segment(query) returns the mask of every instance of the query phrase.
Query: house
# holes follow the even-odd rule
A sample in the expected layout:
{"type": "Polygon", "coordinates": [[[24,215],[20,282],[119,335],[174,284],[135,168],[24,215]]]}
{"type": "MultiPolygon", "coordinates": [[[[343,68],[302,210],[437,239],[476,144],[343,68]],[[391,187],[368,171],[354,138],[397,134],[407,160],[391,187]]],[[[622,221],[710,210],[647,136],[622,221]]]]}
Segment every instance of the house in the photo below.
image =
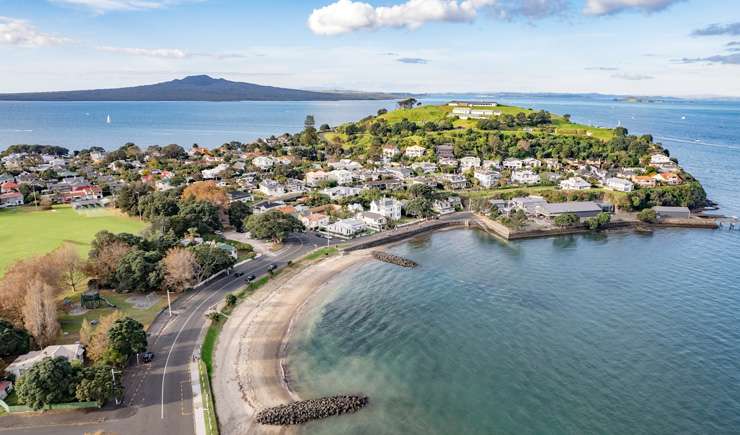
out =
{"type": "Polygon", "coordinates": [[[647,175],[641,176],[636,175],[631,177],[631,181],[635,184],[641,187],[655,187],[656,183],[654,176],[647,175]]]}
{"type": "Polygon", "coordinates": [[[508,211],[518,210],[519,209],[524,210],[528,214],[532,215],[537,213],[537,208],[546,204],[548,204],[543,197],[539,196],[530,196],[528,197],[518,197],[512,198],[509,202],[507,207],[508,211]]]}
{"type": "Polygon", "coordinates": [[[433,163],[429,162],[419,162],[411,164],[411,168],[414,170],[420,170],[424,173],[428,174],[429,173],[433,173],[437,171],[437,165],[433,163]]]}
{"type": "Polygon", "coordinates": [[[417,158],[422,157],[424,156],[426,152],[426,148],[423,147],[418,145],[413,145],[411,146],[406,148],[404,152],[404,155],[409,158],[417,158]]]}
{"type": "Polygon", "coordinates": [[[655,175],[654,177],[656,181],[671,185],[680,185],[683,181],[681,177],[678,173],[670,172],[660,173],[655,175]]]}
{"type": "Polygon", "coordinates": [[[353,178],[352,172],[344,169],[332,170],[328,175],[330,180],[334,180],[337,184],[341,185],[345,185],[352,184],[353,178]]]}
{"type": "Polygon", "coordinates": [[[433,201],[432,205],[432,209],[435,213],[442,214],[447,214],[451,213],[455,211],[455,209],[451,203],[447,200],[442,199],[438,199],[433,201]]]}
{"type": "Polygon", "coordinates": [[[382,147],[382,154],[384,158],[389,159],[391,159],[395,157],[400,154],[398,147],[392,144],[388,144],[382,147]]]}
{"type": "Polygon", "coordinates": [[[219,178],[229,169],[229,165],[225,163],[222,163],[217,166],[213,168],[209,169],[205,169],[201,171],[202,177],[207,180],[219,178]]]}
{"type": "Polygon", "coordinates": [[[543,163],[539,160],[534,158],[529,157],[522,160],[522,165],[523,163],[524,167],[531,168],[539,168],[542,164],[543,163]]]}
{"type": "Polygon", "coordinates": [[[329,218],[327,215],[320,213],[312,213],[308,215],[300,217],[301,221],[306,228],[310,230],[315,230],[322,227],[326,227],[329,223],[329,218]]]}
{"type": "Polygon", "coordinates": [[[625,192],[630,192],[634,190],[634,185],[631,181],[621,178],[612,177],[607,179],[605,183],[606,188],[616,191],[625,192]]]}
{"type": "Polygon", "coordinates": [[[660,165],[671,164],[673,163],[671,159],[667,156],[663,154],[652,154],[650,160],[650,165],[660,165]]]}
{"type": "Polygon", "coordinates": [[[448,106],[453,107],[497,107],[499,103],[487,101],[452,101],[448,103],[448,106]]]}
{"type": "Polygon", "coordinates": [[[335,162],[329,162],[329,165],[334,169],[343,169],[351,171],[356,171],[362,169],[362,165],[358,162],[347,159],[342,159],[335,162]]]}
{"type": "Polygon", "coordinates": [[[252,201],[253,198],[251,194],[247,192],[239,191],[233,191],[228,194],[229,196],[229,202],[232,203],[237,202],[241,202],[245,203],[251,201],[252,201]]]}
{"type": "Polygon", "coordinates": [[[592,201],[575,201],[571,202],[557,203],[538,205],[536,209],[537,213],[551,219],[566,214],[574,214],[581,219],[584,219],[596,216],[604,211],[600,205],[592,201]]]}
{"type": "Polygon", "coordinates": [[[459,164],[458,160],[451,158],[444,157],[439,159],[438,160],[438,164],[441,166],[446,166],[450,167],[457,168],[459,164]]]}
{"type": "Polygon", "coordinates": [[[327,231],[337,234],[350,237],[355,235],[367,229],[365,223],[359,220],[349,218],[351,219],[343,219],[331,224],[326,226],[327,231]]]}
{"type": "Polygon", "coordinates": [[[445,158],[450,159],[454,159],[454,146],[451,144],[443,144],[441,145],[437,145],[435,150],[438,160],[445,158]]]}
{"type": "Polygon", "coordinates": [[[364,211],[362,204],[358,203],[350,203],[352,204],[347,205],[347,209],[350,213],[351,212],[355,213],[364,211]]]}
{"type": "Polygon", "coordinates": [[[388,224],[388,219],[384,216],[380,214],[372,212],[363,211],[356,214],[356,218],[364,223],[368,227],[374,230],[379,231],[383,229],[388,224]]]}
{"type": "Polygon", "coordinates": [[[379,214],[389,219],[394,220],[399,220],[401,217],[402,207],[402,203],[396,199],[387,197],[383,197],[383,198],[370,202],[370,212],[379,214]]]}
{"type": "Polygon", "coordinates": [[[501,161],[499,160],[484,160],[482,163],[482,167],[488,169],[500,169],[501,165],[501,161]]]}
{"type": "Polygon", "coordinates": [[[584,180],[580,177],[572,177],[565,180],[561,181],[559,185],[560,189],[567,190],[586,190],[591,188],[591,184],[584,180]]]}
{"type": "Polygon", "coordinates": [[[316,171],[305,173],[305,180],[307,185],[311,187],[316,187],[325,181],[329,180],[329,174],[321,170],[316,171]]]}
{"type": "Polygon", "coordinates": [[[464,171],[475,168],[479,167],[481,164],[481,159],[477,157],[471,156],[467,156],[460,159],[460,166],[462,171],[464,171]]]}
{"type": "Polygon", "coordinates": [[[300,180],[292,178],[287,178],[284,184],[285,190],[290,193],[302,193],[307,191],[304,182],[300,180]]]}
{"type": "Polygon", "coordinates": [[[469,107],[456,107],[452,109],[452,114],[462,120],[473,119],[484,119],[489,118],[495,115],[498,116],[502,113],[499,111],[495,111],[491,109],[484,109],[469,107]]]}
{"type": "Polygon", "coordinates": [[[689,219],[691,215],[690,210],[686,207],[676,207],[660,206],[656,206],[652,208],[656,213],[658,219],[689,219]]]}
{"type": "Polygon", "coordinates": [[[252,164],[262,170],[267,170],[271,168],[275,163],[274,159],[268,156],[257,156],[259,157],[255,157],[252,161],[252,164]]]}
{"type": "Polygon", "coordinates": [[[364,187],[370,189],[374,188],[381,190],[397,190],[403,188],[404,185],[402,181],[397,179],[380,179],[382,180],[371,181],[366,183],[364,187]]]}
{"type": "Polygon", "coordinates": [[[474,175],[475,179],[477,179],[482,187],[486,188],[490,188],[496,185],[497,182],[500,177],[500,173],[493,171],[489,169],[484,169],[480,168],[475,170],[474,175]]]}
{"type": "Polygon", "coordinates": [[[513,158],[508,158],[503,161],[503,167],[506,169],[522,169],[524,165],[523,161],[519,159],[513,158]]]}
{"type": "Polygon", "coordinates": [[[276,181],[268,179],[265,179],[259,183],[259,191],[268,196],[277,196],[282,195],[286,193],[284,186],[276,181]]]}
{"type": "Polygon", "coordinates": [[[259,214],[264,213],[268,211],[275,210],[285,205],[284,201],[276,201],[272,202],[266,201],[253,206],[253,214],[259,214]]]}
{"type": "Polygon", "coordinates": [[[557,158],[546,158],[543,160],[547,169],[557,171],[561,169],[562,165],[557,158]]]}
{"type": "Polygon", "coordinates": [[[103,198],[102,189],[98,186],[91,186],[83,186],[75,187],[70,191],[61,193],[61,198],[63,203],[69,203],[81,201],[88,201],[99,200],[103,198]]]}
{"type": "Polygon", "coordinates": [[[320,192],[330,197],[330,199],[334,200],[338,199],[357,195],[361,193],[362,189],[358,188],[343,186],[336,186],[336,187],[324,189],[320,192]]]}
{"type": "Polygon", "coordinates": [[[13,390],[13,382],[9,381],[0,381],[0,400],[5,400],[8,396],[13,390]]]}
{"type": "Polygon", "coordinates": [[[410,177],[414,175],[413,171],[407,167],[392,167],[386,169],[386,173],[391,176],[399,180],[403,180],[410,177]]]}
{"type": "Polygon", "coordinates": [[[14,375],[18,378],[35,364],[45,358],[49,357],[53,358],[62,357],[70,361],[83,361],[84,348],[81,344],[77,343],[78,344],[60,345],[49,346],[40,351],[33,351],[18,357],[4,370],[14,375]]]}
{"type": "Polygon", "coordinates": [[[9,192],[7,193],[0,193],[0,208],[17,207],[23,205],[23,194],[19,192],[9,192]]]}
{"type": "Polygon", "coordinates": [[[513,171],[511,175],[511,182],[515,184],[536,184],[540,182],[540,176],[530,170],[522,170],[520,171],[513,171]]]}
{"type": "Polygon", "coordinates": [[[11,192],[19,190],[18,189],[18,184],[13,181],[7,181],[1,184],[0,185],[0,193],[7,193],[11,192]]]}
{"type": "Polygon", "coordinates": [[[463,176],[459,174],[444,174],[439,177],[439,181],[448,188],[455,190],[458,189],[463,189],[467,187],[467,179],[463,176]]]}

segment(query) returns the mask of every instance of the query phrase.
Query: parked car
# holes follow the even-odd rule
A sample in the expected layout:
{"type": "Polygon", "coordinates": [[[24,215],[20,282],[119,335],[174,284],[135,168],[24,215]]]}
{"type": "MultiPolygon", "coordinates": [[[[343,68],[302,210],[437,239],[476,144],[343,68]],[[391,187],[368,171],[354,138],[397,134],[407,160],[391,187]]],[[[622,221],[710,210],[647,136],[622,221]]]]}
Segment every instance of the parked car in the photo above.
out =
{"type": "Polygon", "coordinates": [[[252,274],[252,275],[247,276],[246,280],[248,281],[246,282],[251,282],[255,280],[256,278],[256,276],[252,274]]]}
{"type": "Polygon", "coordinates": [[[277,269],[277,265],[275,264],[270,264],[267,268],[268,271],[275,271],[273,270],[277,269]]]}
{"type": "Polygon", "coordinates": [[[244,273],[242,272],[237,272],[233,275],[235,275],[235,277],[240,277],[244,275],[244,273]]]}
{"type": "Polygon", "coordinates": [[[155,355],[151,352],[147,352],[149,351],[142,353],[142,361],[145,363],[149,363],[153,360],[154,356],[155,355]]]}

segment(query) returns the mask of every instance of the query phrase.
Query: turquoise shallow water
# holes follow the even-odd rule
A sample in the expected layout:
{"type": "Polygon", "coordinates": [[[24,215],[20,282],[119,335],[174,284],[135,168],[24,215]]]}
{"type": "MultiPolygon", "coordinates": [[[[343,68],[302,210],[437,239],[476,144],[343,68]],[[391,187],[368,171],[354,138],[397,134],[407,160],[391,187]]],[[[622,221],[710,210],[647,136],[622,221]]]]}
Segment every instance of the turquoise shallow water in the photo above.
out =
{"type": "Polygon", "coordinates": [[[371,397],[372,406],[357,414],[312,424],[304,431],[311,434],[581,434],[731,434],[740,429],[740,233],[665,229],[652,235],[616,234],[533,240],[504,244],[475,231],[458,230],[430,235],[390,249],[422,264],[413,271],[374,261],[351,269],[329,290],[326,303],[307,312],[290,364],[304,396],[363,391],[371,397]]]}

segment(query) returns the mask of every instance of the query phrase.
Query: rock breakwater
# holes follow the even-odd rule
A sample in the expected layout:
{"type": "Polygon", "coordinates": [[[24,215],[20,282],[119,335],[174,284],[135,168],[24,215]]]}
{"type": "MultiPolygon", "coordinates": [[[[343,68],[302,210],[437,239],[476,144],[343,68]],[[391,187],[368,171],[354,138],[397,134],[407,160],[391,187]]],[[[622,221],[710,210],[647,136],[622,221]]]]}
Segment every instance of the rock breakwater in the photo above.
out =
{"type": "Polygon", "coordinates": [[[374,251],[370,254],[377,260],[393,264],[403,267],[412,268],[418,266],[418,264],[411,260],[398,256],[381,251],[374,251]]]}
{"type": "Polygon", "coordinates": [[[368,396],[352,395],[341,395],[295,402],[266,409],[259,412],[256,417],[257,422],[266,425],[293,425],[302,424],[311,421],[338,415],[355,412],[368,405],[369,401],[368,396]]]}

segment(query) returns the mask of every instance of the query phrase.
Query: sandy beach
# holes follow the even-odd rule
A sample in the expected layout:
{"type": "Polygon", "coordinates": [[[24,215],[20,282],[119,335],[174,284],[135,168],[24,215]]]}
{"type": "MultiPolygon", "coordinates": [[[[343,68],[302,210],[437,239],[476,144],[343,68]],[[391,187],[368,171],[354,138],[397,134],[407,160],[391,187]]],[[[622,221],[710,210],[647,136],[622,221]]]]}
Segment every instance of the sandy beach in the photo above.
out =
{"type": "Polygon", "coordinates": [[[311,297],[340,273],[355,264],[372,259],[368,251],[358,251],[352,253],[328,258],[316,263],[283,272],[241,303],[234,311],[221,333],[215,353],[213,387],[220,426],[224,434],[286,434],[298,432],[296,427],[276,427],[259,425],[255,421],[255,414],[262,409],[300,399],[290,388],[286,380],[285,366],[286,348],[292,325],[298,314],[311,297]]]}

